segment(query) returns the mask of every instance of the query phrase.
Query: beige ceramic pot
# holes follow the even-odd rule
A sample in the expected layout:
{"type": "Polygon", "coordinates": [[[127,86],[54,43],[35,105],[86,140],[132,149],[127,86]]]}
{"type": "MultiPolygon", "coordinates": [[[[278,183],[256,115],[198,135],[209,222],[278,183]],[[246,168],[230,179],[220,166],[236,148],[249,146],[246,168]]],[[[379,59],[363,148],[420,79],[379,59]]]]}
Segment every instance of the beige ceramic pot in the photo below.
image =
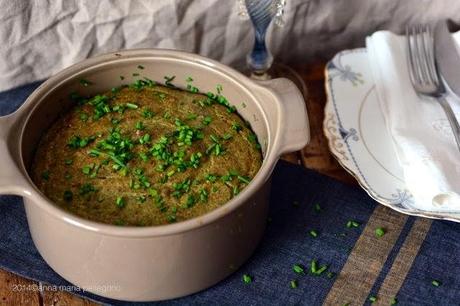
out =
{"type": "Polygon", "coordinates": [[[288,79],[278,79],[257,83],[230,68],[212,60],[193,54],[175,51],[146,49],[125,51],[98,56],[84,61],[64,70],[48,80],[33,92],[21,108],[11,115],[0,118],[0,194],[15,194],[23,197],[30,231],[36,247],[46,262],[61,276],[72,283],[91,292],[110,298],[133,301],[148,301],[168,299],[191,294],[215,284],[236,270],[254,251],[263,234],[267,216],[271,174],[281,154],[301,149],[309,142],[309,128],[304,101],[298,89],[288,79]],[[184,87],[187,76],[193,76],[195,86],[203,92],[214,91],[217,84],[222,84],[225,95],[243,117],[250,122],[262,145],[264,156],[263,165],[250,184],[237,196],[221,207],[205,215],[179,223],[153,227],[121,227],[92,222],[70,214],[56,206],[35,187],[28,173],[35,150],[42,133],[50,126],[60,113],[70,107],[69,92],[78,91],[83,94],[92,95],[120,85],[120,75],[126,76],[125,83],[134,81],[133,72],[139,72],[153,80],[162,81],[164,76],[176,76],[173,84],[184,87]],[[84,78],[95,84],[85,87],[78,81],[84,78]],[[145,67],[141,72],[136,68],[139,64],[145,67]]]}

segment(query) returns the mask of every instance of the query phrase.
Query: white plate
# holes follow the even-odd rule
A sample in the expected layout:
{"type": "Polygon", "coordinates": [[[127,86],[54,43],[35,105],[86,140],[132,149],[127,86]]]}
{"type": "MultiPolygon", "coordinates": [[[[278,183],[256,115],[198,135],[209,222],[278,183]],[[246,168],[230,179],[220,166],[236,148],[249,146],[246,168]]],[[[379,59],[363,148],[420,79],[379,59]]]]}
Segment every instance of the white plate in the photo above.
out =
{"type": "Polygon", "coordinates": [[[362,187],[376,201],[393,209],[406,214],[460,222],[460,213],[424,211],[416,208],[412,195],[407,189],[404,181],[403,172],[393,148],[392,141],[385,125],[383,116],[377,99],[376,90],[370,70],[366,48],[340,52],[326,65],[326,90],[328,98],[325,109],[325,119],[323,125],[324,132],[329,142],[330,150],[342,166],[355,177],[362,187]]]}

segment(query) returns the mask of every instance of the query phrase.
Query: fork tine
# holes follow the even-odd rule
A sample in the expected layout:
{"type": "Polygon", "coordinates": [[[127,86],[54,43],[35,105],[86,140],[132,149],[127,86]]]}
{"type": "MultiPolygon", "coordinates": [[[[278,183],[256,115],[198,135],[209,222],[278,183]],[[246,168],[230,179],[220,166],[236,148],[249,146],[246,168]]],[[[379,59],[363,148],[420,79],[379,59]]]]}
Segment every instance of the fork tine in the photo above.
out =
{"type": "Polygon", "coordinates": [[[424,73],[422,67],[422,62],[420,53],[418,29],[417,26],[409,26],[409,45],[410,55],[412,66],[412,72],[415,82],[414,86],[422,86],[425,82],[424,73]]]}
{"type": "Polygon", "coordinates": [[[437,88],[440,84],[440,82],[436,67],[434,52],[434,43],[433,32],[432,28],[428,25],[426,25],[425,28],[425,32],[426,50],[428,61],[428,68],[431,80],[435,85],[437,88]]]}
{"type": "Polygon", "coordinates": [[[419,28],[420,37],[421,45],[421,53],[423,61],[424,67],[423,65],[424,70],[426,73],[427,80],[427,84],[431,84],[435,83],[435,77],[432,70],[431,71],[432,62],[432,58],[430,50],[430,39],[428,35],[428,31],[426,26],[420,25],[419,28]]]}
{"type": "Polygon", "coordinates": [[[416,76],[416,71],[414,57],[414,51],[412,47],[411,39],[413,38],[412,35],[412,31],[411,27],[407,25],[406,28],[406,37],[407,49],[406,53],[407,57],[409,75],[412,83],[415,87],[415,85],[420,82],[416,76]]]}
{"type": "Polygon", "coordinates": [[[430,81],[430,77],[428,65],[428,57],[426,53],[424,35],[424,31],[423,26],[419,24],[419,25],[416,26],[415,31],[416,31],[415,38],[416,51],[415,53],[417,57],[419,69],[420,69],[421,79],[422,79],[424,84],[429,84],[431,80],[430,81]]]}

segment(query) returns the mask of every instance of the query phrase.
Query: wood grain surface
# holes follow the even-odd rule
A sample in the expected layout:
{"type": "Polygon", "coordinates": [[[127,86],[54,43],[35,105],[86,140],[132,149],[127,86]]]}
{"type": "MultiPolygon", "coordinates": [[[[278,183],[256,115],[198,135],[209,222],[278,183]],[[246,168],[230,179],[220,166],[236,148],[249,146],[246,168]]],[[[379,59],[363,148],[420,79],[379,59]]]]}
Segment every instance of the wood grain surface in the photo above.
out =
{"type": "MultiPolygon", "coordinates": [[[[311,135],[311,140],[308,146],[298,152],[285,155],[282,159],[301,165],[350,184],[357,184],[354,178],[343,169],[329,152],[327,141],[323,133],[324,108],[326,97],[324,86],[324,71],[325,63],[316,63],[302,67],[296,67],[296,71],[301,75],[305,82],[308,90],[306,100],[306,104],[310,121],[311,135]]],[[[0,269],[0,305],[29,305],[33,306],[38,305],[65,305],[92,306],[99,305],[92,302],[63,291],[53,291],[47,290],[40,284],[15,275],[0,269]]]]}

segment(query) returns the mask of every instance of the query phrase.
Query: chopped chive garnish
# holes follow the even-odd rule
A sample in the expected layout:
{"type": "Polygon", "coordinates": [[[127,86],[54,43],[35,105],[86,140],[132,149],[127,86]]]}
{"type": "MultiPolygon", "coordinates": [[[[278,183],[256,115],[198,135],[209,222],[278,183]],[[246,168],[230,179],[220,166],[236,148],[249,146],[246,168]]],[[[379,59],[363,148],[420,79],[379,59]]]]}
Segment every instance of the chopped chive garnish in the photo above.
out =
{"type": "Polygon", "coordinates": [[[69,190],[65,190],[63,195],[63,199],[67,202],[68,202],[72,201],[73,197],[73,193],[69,190]]]}
{"type": "Polygon", "coordinates": [[[188,82],[193,82],[193,78],[190,76],[189,75],[186,79],[186,82],[190,83],[188,82]]]}
{"type": "Polygon", "coordinates": [[[242,278],[243,282],[246,284],[248,284],[252,282],[252,277],[250,275],[246,274],[244,274],[242,278]]]}
{"type": "Polygon", "coordinates": [[[218,94],[222,94],[221,93],[223,89],[222,85],[221,84],[217,84],[219,85],[216,85],[216,89],[218,94]]]}
{"type": "Polygon", "coordinates": [[[86,165],[82,167],[82,172],[87,175],[89,175],[91,171],[94,167],[94,164],[88,164],[90,165],[86,165]]]}
{"type": "Polygon", "coordinates": [[[435,287],[439,287],[441,284],[442,283],[438,280],[432,280],[431,284],[435,287]]]}
{"type": "Polygon", "coordinates": [[[135,77],[139,76],[139,73],[133,73],[132,76],[135,77]]]}
{"type": "Polygon", "coordinates": [[[390,305],[396,305],[398,303],[397,298],[392,298],[390,302],[390,305]]]}
{"type": "Polygon", "coordinates": [[[310,230],[309,233],[312,237],[316,238],[318,235],[317,231],[315,230],[310,230]]]}
{"type": "Polygon", "coordinates": [[[293,271],[298,274],[302,274],[304,273],[304,269],[301,265],[297,264],[296,264],[294,265],[293,266],[293,271]]]}
{"type": "Polygon", "coordinates": [[[140,65],[138,65],[137,68],[143,70],[144,68],[144,66],[140,65]]]}
{"type": "Polygon", "coordinates": [[[242,176],[238,175],[237,178],[237,179],[243,183],[248,184],[250,183],[250,179],[248,177],[244,176],[242,176]]]}
{"type": "Polygon", "coordinates": [[[385,230],[383,228],[379,227],[375,230],[375,233],[376,237],[380,238],[381,237],[385,235],[385,230]]]}
{"type": "Polygon", "coordinates": [[[165,81],[165,85],[169,87],[173,87],[174,86],[171,82],[175,79],[175,76],[167,77],[169,76],[164,76],[165,81]]]}
{"type": "Polygon", "coordinates": [[[317,211],[317,213],[321,211],[321,209],[320,205],[316,203],[314,206],[314,208],[313,208],[316,213],[317,211]]]}
{"type": "Polygon", "coordinates": [[[124,199],[122,198],[124,197],[117,197],[116,201],[116,205],[121,208],[125,206],[125,204],[126,204],[124,199]]]}
{"type": "Polygon", "coordinates": [[[143,117],[146,118],[152,118],[154,114],[151,110],[147,109],[144,109],[142,113],[143,117]]]}
{"type": "Polygon", "coordinates": [[[318,269],[316,270],[315,275],[320,275],[325,271],[326,271],[328,267],[327,265],[323,265],[318,269]]]}
{"type": "Polygon", "coordinates": [[[72,136],[72,137],[67,144],[70,148],[76,149],[85,147],[95,139],[95,137],[93,136],[81,138],[80,136],[72,136]]]}
{"type": "Polygon", "coordinates": [[[120,80],[124,80],[125,78],[125,77],[121,75],[119,76],[120,80]]]}
{"type": "Polygon", "coordinates": [[[65,165],[71,165],[73,162],[73,160],[71,159],[66,159],[65,161],[65,165]]]}
{"type": "Polygon", "coordinates": [[[224,134],[222,137],[222,139],[227,140],[231,139],[233,137],[232,134],[228,133],[224,134]]]}
{"type": "Polygon", "coordinates": [[[126,103],[126,107],[130,109],[138,109],[138,105],[137,105],[133,103],[126,103]]]}
{"type": "Polygon", "coordinates": [[[297,280],[291,280],[290,283],[290,287],[294,289],[298,287],[298,283],[297,280]]]}
{"type": "Polygon", "coordinates": [[[346,225],[347,228],[356,228],[360,226],[360,223],[357,222],[352,220],[349,220],[346,225]]]}
{"type": "Polygon", "coordinates": [[[138,121],[135,126],[136,130],[142,130],[146,127],[144,126],[142,121],[138,121]]]}
{"type": "Polygon", "coordinates": [[[316,273],[317,269],[317,264],[316,260],[312,260],[311,263],[311,267],[310,271],[313,273],[316,273]]]}
{"type": "Polygon", "coordinates": [[[87,121],[89,116],[88,115],[87,113],[83,112],[80,114],[80,119],[84,122],[86,122],[87,121]]]}
{"type": "Polygon", "coordinates": [[[374,296],[370,296],[369,299],[369,300],[371,303],[375,303],[377,300],[378,299],[374,296]]]}
{"type": "Polygon", "coordinates": [[[241,131],[242,127],[239,123],[234,123],[236,122],[232,123],[232,129],[238,132],[239,131],[241,131]]]}
{"type": "Polygon", "coordinates": [[[42,172],[41,177],[46,181],[50,180],[49,179],[50,174],[49,170],[46,170],[42,172]]]}
{"type": "Polygon", "coordinates": [[[93,157],[97,157],[101,155],[102,153],[102,152],[96,149],[92,149],[88,151],[88,154],[93,157]]]}
{"type": "Polygon", "coordinates": [[[204,125],[208,125],[212,122],[212,118],[210,116],[206,116],[206,118],[205,116],[202,122],[204,125]]]}
{"type": "Polygon", "coordinates": [[[92,184],[86,183],[80,187],[79,192],[80,195],[84,195],[90,193],[90,192],[94,192],[96,191],[95,187],[92,184]]]}
{"type": "Polygon", "coordinates": [[[80,84],[86,87],[93,84],[93,83],[85,79],[80,79],[80,84]]]}
{"type": "Polygon", "coordinates": [[[333,272],[328,272],[327,275],[328,278],[331,279],[335,276],[335,273],[333,272]]]}

